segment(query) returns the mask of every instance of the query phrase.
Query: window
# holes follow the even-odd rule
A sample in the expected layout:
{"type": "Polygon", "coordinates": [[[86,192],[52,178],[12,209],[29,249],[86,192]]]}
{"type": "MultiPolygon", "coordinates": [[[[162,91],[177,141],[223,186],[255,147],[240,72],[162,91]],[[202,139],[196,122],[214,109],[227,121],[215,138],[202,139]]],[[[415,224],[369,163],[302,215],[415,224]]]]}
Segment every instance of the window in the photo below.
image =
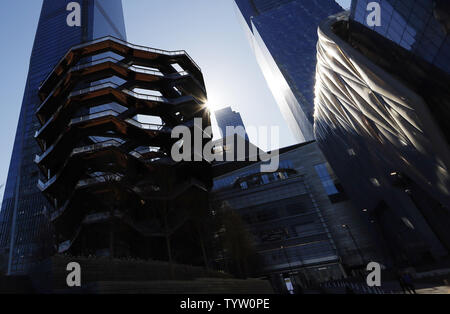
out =
{"type": "Polygon", "coordinates": [[[327,166],[325,163],[315,166],[316,171],[328,196],[339,194],[339,192],[336,187],[328,171],[327,166]]]}
{"type": "Polygon", "coordinates": [[[242,190],[247,190],[248,189],[248,185],[247,182],[242,182],[240,185],[242,190]]]}

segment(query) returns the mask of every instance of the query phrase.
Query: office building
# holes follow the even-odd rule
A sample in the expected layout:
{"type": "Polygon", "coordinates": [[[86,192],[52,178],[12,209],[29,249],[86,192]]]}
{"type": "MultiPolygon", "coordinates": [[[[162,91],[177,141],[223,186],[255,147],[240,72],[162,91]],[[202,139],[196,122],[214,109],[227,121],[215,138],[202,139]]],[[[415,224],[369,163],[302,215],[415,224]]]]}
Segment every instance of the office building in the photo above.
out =
{"type": "Polygon", "coordinates": [[[235,0],[238,10],[238,15],[242,23],[261,69],[285,120],[297,142],[309,141],[314,139],[313,129],[315,64],[316,60],[317,28],[322,20],[331,15],[343,10],[334,0],[235,0]]]}
{"type": "Polygon", "coordinates": [[[275,287],[284,278],[292,277],[293,281],[305,287],[333,279],[339,279],[359,269],[364,268],[368,261],[380,261],[377,239],[373,238],[366,213],[355,210],[316,143],[310,142],[280,149],[280,165],[278,170],[272,173],[261,173],[261,162],[233,163],[221,163],[213,166],[214,184],[211,202],[214,210],[225,205],[241,216],[250,234],[262,266],[254,276],[269,276],[272,280],[275,287]]]}
{"type": "Polygon", "coordinates": [[[248,135],[244,124],[241,116],[239,112],[233,111],[231,107],[226,107],[215,112],[215,115],[218,126],[221,133],[222,139],[236,134],[244,138],[248,141],[248,135]],[[233,134],[227,134],[227,127],[234,128],[233,134]]]}
{"type": "Polygon", "coordinates": [[[352,3],[350,19],[363,25],[405,49],[410,51],[410,62],[413,63],[415,59],[427,61],[447,73],[450,73],[450,62],[448,62],[450,55],[450,44],[448,40],[448,34],[450,31],[450,25],[449,21],[450,3],[444,0],[419,1],[409,0],[400,1],[390,0],[374,1],[364,0],[354,0],[352,3]],[[371,2],[378,3],[380,8],[380,26],[375,25],[371,26],[368,23],[368,4],[371,2]]]}

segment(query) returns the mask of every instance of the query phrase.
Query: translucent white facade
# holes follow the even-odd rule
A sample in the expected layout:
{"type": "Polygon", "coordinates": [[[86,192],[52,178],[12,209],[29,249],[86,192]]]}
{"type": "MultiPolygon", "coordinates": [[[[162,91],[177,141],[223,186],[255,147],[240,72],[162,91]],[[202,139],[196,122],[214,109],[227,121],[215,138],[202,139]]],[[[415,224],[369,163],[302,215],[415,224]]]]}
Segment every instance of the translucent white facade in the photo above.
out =
{"type": "Polygon", "coordinates": [[[318,60],[316,81],[315,118],[315,134],[322,150],[332,165],[346,190],[359,209],[367,212],[370,220],[378,226],[392,263],[404,263],[419,264],[432,262],[448,254],[450,247],[450,234],[447,227],[450,220],[450,150],[444,131],[447,126],[439,121],[445,117],[449,99],[449,80],[443,72],[423,60],[410,61],[410,52],[363,26],[348,20],[345,14],[328,19],[319,28],[318,60]],[[424,82],[429,82],[428,87],[424,89],[424,82]]]}

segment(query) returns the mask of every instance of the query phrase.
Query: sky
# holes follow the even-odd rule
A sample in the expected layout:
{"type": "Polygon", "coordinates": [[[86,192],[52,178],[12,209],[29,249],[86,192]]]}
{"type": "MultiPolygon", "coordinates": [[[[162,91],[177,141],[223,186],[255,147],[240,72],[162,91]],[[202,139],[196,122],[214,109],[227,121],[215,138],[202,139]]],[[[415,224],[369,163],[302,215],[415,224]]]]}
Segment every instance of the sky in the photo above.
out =
{"type": "MultiPolygon", "coordinates": [[[[208,93],[208,104],[213,111],[228,106],[241,113],[245,126],[278,126],[280,130],[280,147],[292,145],[296,143],[285,122],[267,85],[239,20],[232,0],[123,0],[125,20],[129,42],[140,45],[169,50],[186,50],[196,62],[202,68],[208,93]]],[[[1,145],[0,160],[0,187],[6,181],[12,150],[26,79],[33,42],[43,0],[16,0],[14,1],[2,1],[2,10],[0,10],[0,37],[4,40],[0,54],[0,68],[2,72],[0,88],[0,141],[1,145]]],[[[344,7],[348,7],[351,0],[336,1],[344,7]]],[[[3,188],[0,188],[0,203],[3,197],[3,188]]],[[[217,135],[218,131],[213,118],[214,130],[217,135]]]]}

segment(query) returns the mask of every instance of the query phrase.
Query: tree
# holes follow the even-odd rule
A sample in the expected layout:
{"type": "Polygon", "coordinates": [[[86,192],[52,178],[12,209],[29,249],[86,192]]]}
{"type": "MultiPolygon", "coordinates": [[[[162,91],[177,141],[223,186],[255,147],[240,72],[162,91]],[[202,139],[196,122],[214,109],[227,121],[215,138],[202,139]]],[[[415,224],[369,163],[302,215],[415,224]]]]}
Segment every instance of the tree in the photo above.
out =
{"type": "Polygon", "coordinates": [[[225,201],[215,212],[216,220],[216,230],[218,230],[219,236],[219,245],[226,264],[228,261],[228,271],[240,278],[247,278],[256,272],[260,265],[259,261],[259,257],[254,247],[254,243],[246,225],[239,214],[225,201]]]}
{"type": "Polygon", "coordinates": [[[194,209],[191,213],[191,219],[193,227],[193,231],[192,235],[195,240],[200,244],[204,266],[208,271],[210,268],[208,254],[208,248],[212,246],[214,230],[213,216],[209,210],[202,210],[204,209],[199,207],[194,209]]]}

